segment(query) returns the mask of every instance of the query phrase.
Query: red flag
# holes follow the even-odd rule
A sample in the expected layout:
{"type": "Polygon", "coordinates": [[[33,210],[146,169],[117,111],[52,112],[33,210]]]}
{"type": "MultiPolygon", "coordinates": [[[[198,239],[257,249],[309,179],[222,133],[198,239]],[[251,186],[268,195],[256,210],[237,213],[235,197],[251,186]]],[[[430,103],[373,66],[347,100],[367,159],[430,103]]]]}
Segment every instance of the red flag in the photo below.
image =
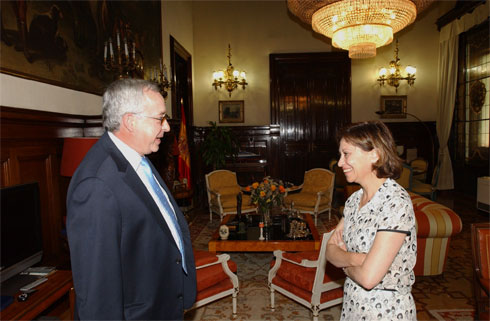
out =
{"type": "Polygon", "coordinates": [[[178,143],[179,155],[178,160],[179,180],[182,181],[185,177],[187,180],[187,189],[191,190],[191,180],[190,157],[190,153],[189,153],[187,137],[186,132],[186,127],[185,114],[184,109],[183,102],[181,99],[181,124],[178,143]]]}

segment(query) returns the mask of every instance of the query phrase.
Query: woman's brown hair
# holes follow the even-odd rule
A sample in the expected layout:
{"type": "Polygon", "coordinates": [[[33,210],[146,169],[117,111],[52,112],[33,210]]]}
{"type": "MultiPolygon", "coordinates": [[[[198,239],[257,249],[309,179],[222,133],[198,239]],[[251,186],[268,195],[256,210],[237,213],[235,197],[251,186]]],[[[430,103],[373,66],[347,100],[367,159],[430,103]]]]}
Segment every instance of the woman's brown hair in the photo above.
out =
{"type": "Polygon", "coordinates": [[[402,160],[398,157],[394,140],[390,131],[384,123],[380,121],[369,121],[365,122],[361,122],[348,125],[339,132],[338,139],[339,145],[342,138],[347,142],[358,147],[367,152],[376,149],[378,153],[379,159],[373,166],[373,170],[375,170],[377,178],[389,178],[396,179],[400,177],[402,170],[402,160]]]}

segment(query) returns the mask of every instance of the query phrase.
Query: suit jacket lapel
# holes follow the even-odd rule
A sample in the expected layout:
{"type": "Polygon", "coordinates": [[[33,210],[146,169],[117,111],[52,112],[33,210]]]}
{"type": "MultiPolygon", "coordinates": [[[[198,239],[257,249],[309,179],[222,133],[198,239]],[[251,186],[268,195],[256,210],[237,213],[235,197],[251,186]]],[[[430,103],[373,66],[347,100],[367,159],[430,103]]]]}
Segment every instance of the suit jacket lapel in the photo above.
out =
{"type": "MultiPolygon", "coordinates": [[[[115,145],[106,132],[101,138],[108,152],[113,158],[118,166],[119,172],[123,179],[134,192],[144,203],[152,217],[157,223],[165,234],[174,242],[175,246],[177,246],[169,228],[159,209],[154,200],[137,174],[124,156],[115,145]]],[[[158,179],[160,175],[156,175],[158,179]]]]}

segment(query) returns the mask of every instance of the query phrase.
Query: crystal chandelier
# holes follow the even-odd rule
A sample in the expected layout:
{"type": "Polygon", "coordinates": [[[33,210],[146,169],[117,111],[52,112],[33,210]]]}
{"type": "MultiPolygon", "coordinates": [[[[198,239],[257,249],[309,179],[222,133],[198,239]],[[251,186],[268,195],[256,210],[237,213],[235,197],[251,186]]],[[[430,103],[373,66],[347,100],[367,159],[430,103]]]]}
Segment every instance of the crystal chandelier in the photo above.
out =
{"type": "Polygon", "coordinates": [[[244,90],[247,84],[246,79],[246,72],[242,71],[235,70],[231,62],[231,47],[229,43],[228,48],[228,65],[225,70],[215,71],[213,74],[213,80],[212,87],[213,85],[216,91],[219,86],[221,88],[223,84],[228,91],[230,97],[233,90],[237,88],[240,84],[244,90]]]}
{"type": "Polygon", "coordinates": [[[312,24],[313,30],[332,39],[332,45],[349,51],[349,57],[355,59],[375,57],[377,48],[392,43],[393,34],[404,28],[415,20],[418,9],[422,10],[433,1],[429,0],[344,0],[340,1],[334,0],[319,0],[315,1],[295,0],[288,0],[288,9],[305,22],[312,24]]]}
{"type": "Polygon", "coordinates": [[[413,87],[416,77],[415,79],[416,68],[409,65],[405,68],[405,72],[406,76],[403,76],[401,72],[401,67],[400,60],[398,56],[399,49],[398,48],[398,38],[396,41],[394,60],[390,61],[389,68],[380,68],[379,72],[379,76],[377,80],[382,87],[386,83],[391,86],[394,86],[396,93],[401,80],[406,80],[409,85],[413,87]]]}

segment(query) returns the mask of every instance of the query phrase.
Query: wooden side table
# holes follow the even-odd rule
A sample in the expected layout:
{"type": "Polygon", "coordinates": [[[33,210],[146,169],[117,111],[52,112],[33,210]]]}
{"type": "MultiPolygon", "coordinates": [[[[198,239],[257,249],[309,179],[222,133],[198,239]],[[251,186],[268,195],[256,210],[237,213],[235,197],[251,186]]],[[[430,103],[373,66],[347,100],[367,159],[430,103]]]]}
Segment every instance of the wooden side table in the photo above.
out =
{"type": "MultiPolygon", "coordinates": [[[[26,301],[22,302],[17,301],[17,296],[20,292],[16,294],[13,302],[7,308],[0,312],[0,320],[33,320],[59,299],[70,292],[73,287],[73,284],[71,271],[58,270],[46,277],[49,280],[36,287],[37,291],[31,294],[26,301]]],[[[72,300],[70,300],[70,310],[73,311],[72,300]]]]}

